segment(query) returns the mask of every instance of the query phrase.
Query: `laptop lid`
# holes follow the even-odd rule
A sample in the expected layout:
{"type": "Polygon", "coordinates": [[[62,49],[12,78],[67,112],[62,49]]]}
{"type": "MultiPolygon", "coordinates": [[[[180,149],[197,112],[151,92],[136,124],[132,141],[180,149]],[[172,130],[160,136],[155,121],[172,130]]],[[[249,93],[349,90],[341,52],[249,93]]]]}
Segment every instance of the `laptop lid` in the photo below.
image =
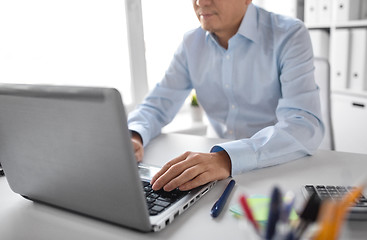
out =
{"type": "Polygon", "coordinates": [[[27,198],[80,213],[110,222],[144,231],[151,231],[152,229],[132,148],[126,121],[126,117],[120,94],[116,89],[102,88],[0,84],[0,160],[3,166],[9,184],[13,191],[27,198]]]}

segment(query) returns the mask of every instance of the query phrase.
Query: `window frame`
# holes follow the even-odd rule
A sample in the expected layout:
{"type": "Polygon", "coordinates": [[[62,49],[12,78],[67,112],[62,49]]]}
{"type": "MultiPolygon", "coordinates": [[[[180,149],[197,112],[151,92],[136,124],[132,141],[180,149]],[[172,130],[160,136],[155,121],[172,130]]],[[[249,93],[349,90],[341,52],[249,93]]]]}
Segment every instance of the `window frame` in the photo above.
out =
{"type": "Polygon", "coordinates": [[[143,26],[142,9],[141,0],[125,0],[125,6],[127,29],[127,33],[130,62],[131,82],[132,100],[132,104],[125,106],[128,112],[134,109],[138,104],[142,102],[145,96],[148,92],[148,86],[145,53],[144,35],[143,26]]]}

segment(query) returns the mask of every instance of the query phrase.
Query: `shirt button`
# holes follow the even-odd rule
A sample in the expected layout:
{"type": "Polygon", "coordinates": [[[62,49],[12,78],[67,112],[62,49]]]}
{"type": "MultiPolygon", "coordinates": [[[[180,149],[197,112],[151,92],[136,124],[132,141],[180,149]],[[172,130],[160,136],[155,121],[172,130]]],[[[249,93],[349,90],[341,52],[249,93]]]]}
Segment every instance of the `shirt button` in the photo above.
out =
{"type": "Polygon", "coordinates": [[[234,131],[230,130],[227,132],[232,135],[234,133],[232,132],[234,131]]]}
{"type": "Polygon", "coordinates": [[[233,110],[234,109],[237,107],[234,105],[231,106],[233,110]]]}
{"type": "Polygon", "coordinates": [[[227,88],[229,88],[229,85],[227,84],[224,86],[227,88]]]}
{"type": "Polygon", "coordinates": [[[230,59],[230,55],[226,55],[226,59],[229,60],[230,59]]]}

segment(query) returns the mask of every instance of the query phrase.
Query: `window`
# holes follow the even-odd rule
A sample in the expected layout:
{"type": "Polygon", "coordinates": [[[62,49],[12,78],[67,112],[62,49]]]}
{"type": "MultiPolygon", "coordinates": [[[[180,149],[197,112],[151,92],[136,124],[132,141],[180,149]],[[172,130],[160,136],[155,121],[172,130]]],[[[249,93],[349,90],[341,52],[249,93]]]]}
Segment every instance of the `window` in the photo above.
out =
{"type": "Polygon", "coordinates": [[[199,27],[200,25],[192,6],[192,1],[182,0],[142,0],[142,7],[144,30],[144,34],[146,53],[147,74],[149,89],[153,88],[157,82],[161,80],[170,63],[177,48],[182,40],[184,34],[190,30],[199,27]]]}
{"type": "MultiPolygon", "coordinates": [[[[102,86],[113,87],[119,89],[129,110],[143,99],[149,89],[153,88],[162,78],[185,32],[200,26],[192,6],[192,1],[180,0],[107,0],[0,0],[0,81],[10,83],[33,83],[71,85],[102,86]]],[[[265,4],[265,0],[256,0],[260,3],[265,4]]],[[[287,2],[298,2],[295,0],[287,0],[287,2]]]]}
{"type": "Polygon", "coordinates": [[[125,104],[132,104],[133,96],[131,89],[131,80],[125,11],[125,1],[117,0],[13,0],[0,0],[0,81],[10,83],[32,83],[72,85],[103,86],[114,87],[120,90],[125,104]]]}

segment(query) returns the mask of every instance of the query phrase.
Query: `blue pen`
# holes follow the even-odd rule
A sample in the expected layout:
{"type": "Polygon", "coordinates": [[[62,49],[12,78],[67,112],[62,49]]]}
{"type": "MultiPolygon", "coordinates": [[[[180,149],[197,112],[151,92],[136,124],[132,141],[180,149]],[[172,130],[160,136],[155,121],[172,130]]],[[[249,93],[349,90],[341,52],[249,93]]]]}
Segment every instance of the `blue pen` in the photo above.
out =
{"type": "Polygon", "coordinates": [[[211,216],[214,218],[218,217],[222,210],[233,188],[235,184],[235,181],[232,179],[228,184],[226,188],[220,198],[216,201],[211,210],[211,216]]]}
{"type": "Polygon", "coordinates": [[[278,223],[276,225],[275,234],[276,235],[272,238],[277,239],[291,240],[294,238],[291,226],[289,223],[289,219],[295,200],[295,196],[293,192],[289,191],[284,195],[283,202],[280,212],[280,215],[278,223]]]}
{"type": "Polygon", "coordinates": [[[282,198],[280,190],[278,187],[274,187],[272,194],[271,199],[269,210],[268,220],[267,224],[266,231],[265,239],[268,240],[272,239],[275,234],[276,229],[276,225],[280,217],[281,208],[282,204],[282,198]]]}
{"type": "Polygon", "coordinates": [[[293,206],[295,202],[295,196],[293,192],[289,191],[285,194],[283,204],[283,206],[281,209],[280,217],[280,221],[284,223],[288,224],[289,221],[289,217],[291,213],[293,206]]]}

